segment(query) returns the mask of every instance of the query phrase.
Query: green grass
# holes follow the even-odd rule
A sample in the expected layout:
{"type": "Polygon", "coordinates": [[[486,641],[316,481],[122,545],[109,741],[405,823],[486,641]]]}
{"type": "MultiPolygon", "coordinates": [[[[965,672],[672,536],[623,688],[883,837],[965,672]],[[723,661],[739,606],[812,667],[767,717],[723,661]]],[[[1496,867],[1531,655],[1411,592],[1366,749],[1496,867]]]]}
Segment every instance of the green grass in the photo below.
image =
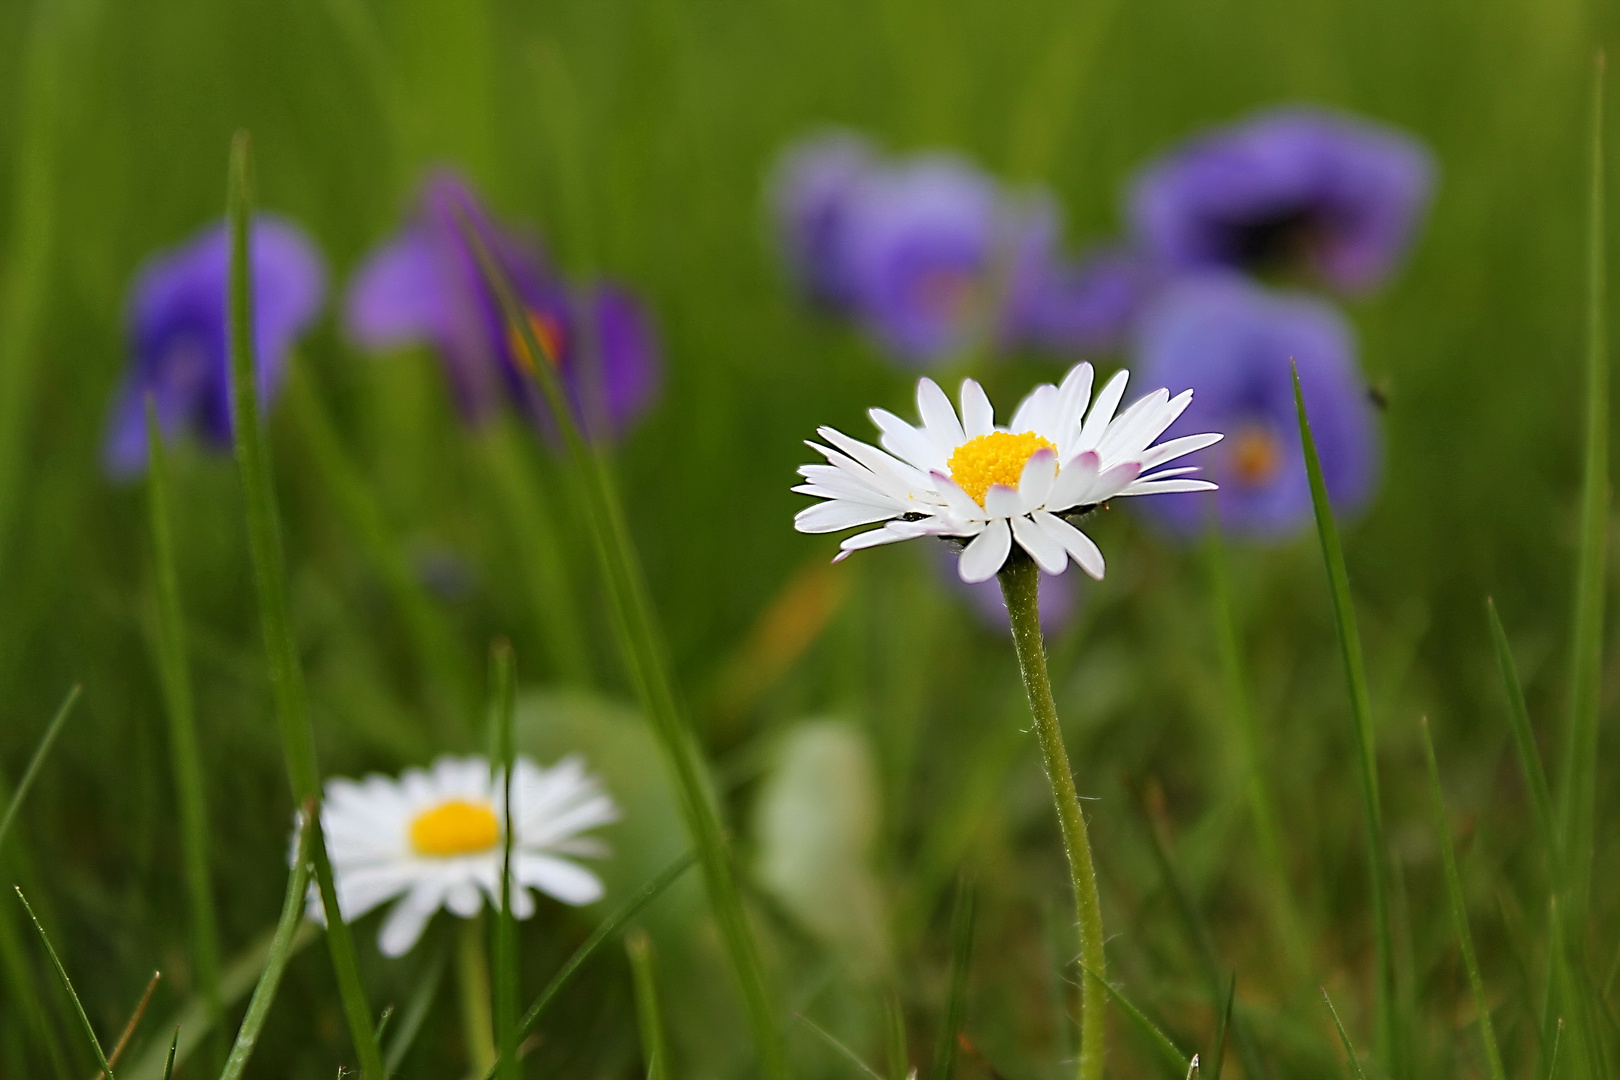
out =
{"type": "MultiPolygon", "coordinates": [[[[521,1076],[644,1077],[636,973],[616,938],[632,922],[648,934],[671,1076],[758,1076],[753,1033],[767,1015],[799,1080],[856,1075],[839,1050],[788,1017],[801,1013],[892,1080],[930,1069],[947,1016],[961,1007],[955,1077],[1043,1080],[1072,1074],[1079,997],[1062,855],[1009,642],[977,623],[917,545],[864,553],[827,571],[831,601],[785,657],[758,651],[763,617],[834,544],[791,532],[793,472],[817,423],[865,434],[868,406],[908,410],[913,379],[856,334],[806,314],[788,294],[763,224],[759,186],[776,149],[816,123],[847,123],[898,149],[955,147],[1001,175],[1050,184],[1071,246],[1118,234],[1120,192],[1135,165],[1186,133],[1274,101],[1323,101],[1406,126],[1434,147],[1443,178],[1412,259],[1385,289],[1347,303],[1367,377],[1384,391],[1382,488],[1365,516],[1336,522],[1341,562],[1324,591],[1322,542],[1308,531],[1271,545],[1226,538],[1219,556],[1165,539],[1124,499],[1096,520],[1110,576],[1084,586],[1079,620],[1047,643],[1057,709],[1095,852],[1111,978],[1172,1047],[1200,1050],[1204,1076],[1314,1080],[1350,1075],[1335,1017],[1375,1078],[1390,1059],[1379,1028],[1401,1027],[1401,1076],[1489,1075],[1472,1022],[1489,1015],[1504,1076],[1590,1080],[1618,1064],[1620,910],[1614,689],[1610,399],[1603,152],[1616,110],[1593,108],[1592,54],[1620,29],[1612,6],[1538,0],[1064,2],[784,0],[333,0],[312,4],[29,0],[1,7],[0,199],[0,767],[12,795],[69,685],[85,687],[2,836],[0,871],[28,895],[95,1032],[116,1035],[155,968],[165,974],[116,1074],[159,1080],[179,1023],[175,1076],[208,1076],[252,1009],[252,1074],[314,1080],[357,1065],[407,1080],[468,1074],[449,915],[400,961],[376,952],[376,915],[357,922],[339,968],[304,928],[281,940],[293,810],[328,777],[389,772],[482,747],[487,643],[513,643],[520,753],[584,751],[627,811],[609,830],[604,902],[578,911],[549,901],[516,929],[521,1076]],[[126,357],[126,289],[143,259],[222,217],[232,133],[254,133],[256,202],[304,224],[328,257],[335,289],[397,225],[423,168],[462,165],[503,217],[534,227],[564,270],[628,281],[655,312],[668,366],[657,410],[599,465],[512,425],[464,431],[426,350],[359,356],[331,303],[265,420],[251,469],[187,444],[166,455],[167,553],[144,484],[114,485],[100,471],[101,438],[126,357]],[[871,843],[837,863],[837,895],[872,898],[863,946],[825,935],[757,882],[756,799],[795,725],[831,716],[856,732],[845,811],[871,843]],[[958,996],[949,884],[966,868],[976,883],[975,946],[958,996]],[[1418,717],[1428,715],[1457,874],[1448,874],[1418,717]],[[1163,790],[1161,846],[1142,827],[1135,792],[1163,790]],[[531,695],[565,687],[579,714],[529,713],[531,695]],[[738,984],[735,942],[758,941],[760,978],[738,984]],[[713,803],[705,849],[693,848],[693,791],[713,803]],[[250,999],[271,954],[282,964],[274,999],[250,999]],[[729,876],[737,894],[717,924],[706,891],[729,876]],[[664,872],[691,849],[703,873],[664,872]],[[367,1033],[390,1007],[383,1055],[367,1033]]],[[[0,909],[0,1075],[93,1077],[101,1063],[20,904],[0,909]]],[[[1171,1057],[1114,1001],[1110,1080],[1171,1074],[1171,1057]]],[[[1061,371],[1049,359],[1018,355],[979,371],[999,401],[1061,371]]]]}

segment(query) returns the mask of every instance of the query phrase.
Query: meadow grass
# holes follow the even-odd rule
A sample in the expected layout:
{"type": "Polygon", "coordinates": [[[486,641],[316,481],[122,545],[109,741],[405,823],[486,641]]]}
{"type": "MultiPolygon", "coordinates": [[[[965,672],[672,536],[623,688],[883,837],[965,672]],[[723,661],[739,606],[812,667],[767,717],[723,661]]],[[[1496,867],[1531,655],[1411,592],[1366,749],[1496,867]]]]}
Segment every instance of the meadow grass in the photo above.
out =
{"type": "MultiPolygon", "coordinates": [[[[1415,257],[1387,288],[1350,306],[1368,379],[1385,397],[1382,490],[1366,515],[1271,545],[1173,543],[1125,505],[1098,516],[1110,573],[1047,648],[1057,714],[1090,832],[1107,941],[1109,1077],[1210,1076],[1603,1078],[1620,1064],[1620,936],[1611,601],[1606,156],[1614,114],[1591,58],[1616,32],[1611,8],[1569,0],[1256,0],[991,4],[983,1],[339,0],[307,4],[30,0],[1,7],[0,256],[0,793],[0,866],[33,907],[0,903],[0,1076],[92,1076],[162,969],[116,1076],[278,1075],[465,1076],[471,1069],[450,915],[402,960],[377,953],[375,916],[322,944],[300,916],[323,857],[287,859],[291,822],[322,781],[484,748],[492,711],[518,754],[583,749],[621,803],[602,904],[474,927],[490,964],[492,1075],[758,1076],[757,1045],[796,1078],[908,1074],[1020,1080],[1073,1075],[1081,981],[1060,842],[1010,641],[977,623],[920,550],[872,550],[824,572],[833,544],[792,532],[792,472],[819,422],[864,435],[866,406],[906,411],[915,375],[792,301],[765,231],[760,186],[774,152],[813,124],[848,123],[901,150],[954,146],[1003,176],[1051,184],[1075,244],[1119,231],[1119,190],[1140,160],[1190,131],[1275,101],[1324,101],[1402,125],[1433,146],[1442,182],[1415,257]],[[305,225],[340,283],[400,219],[423,167],[456,162],[506,217],[532,224],[567,270],[625,279],[649,300],[668,362],[660,405],[622,446],[565,449],[512,423],[463,431],[426,350],[362,358],[329,313],[299,349],[289,387],[232,463],[192,445],[170,446],[146,482],[118,486],[100,471],[101,438],[126,357],[126,287],[142,259],[225,214],[231,138],[253,132],[256,201],[305,225]],[[840,719],[860,750],[828,789],[829,804],[872,806],[869,844],[852,844],[811,905],[877,896],[877,929],[821,934],[751,873],[766,855],[754,811],[792,731],[840,719]],[[519,659],[510,699],[480,673],[497,638],[519,659]],[[440,590],[421,567],[448,562],[464,584],[440,590]]],[[[1021,354],[974,373],[1006,401],[1059,368],[1021,354]]]]}

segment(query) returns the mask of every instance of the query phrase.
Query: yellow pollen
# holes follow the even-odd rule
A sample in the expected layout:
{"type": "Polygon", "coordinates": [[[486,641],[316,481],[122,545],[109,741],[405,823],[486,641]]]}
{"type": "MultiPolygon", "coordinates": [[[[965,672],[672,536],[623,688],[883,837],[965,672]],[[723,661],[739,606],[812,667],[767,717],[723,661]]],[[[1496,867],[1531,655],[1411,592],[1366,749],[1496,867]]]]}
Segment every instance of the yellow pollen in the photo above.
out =
{"type": "Polygon", "coordinates": [[[1267,429],[1252,425],[1239,432],[1233,440],[1229,454],[1231,466],[1238,482],[1248,486],[1260,486],[1274,478],[1282,465],[1282,452],[1277,440],[1267,429]]]}
{"type": "Polygon", "coordinates": [[[1032,431],[1016,434],[998,431],[972,439],[957,448],[947,463],[951,478],[982,507],[986,493],[991,486],[999,484],[1016,489],[1026,462],[1040,449],[1057,450],[1054,444],[1032,431]]]}
{"type": "Polygon", "coordinates": [[[411,845],[419,855],[433,857],[449,857],[483,852],[496,847],[500,837],[499,822],[491,806],[485,803],[454,799],[421,813],[411,824],[409,834],[411,845]]]}

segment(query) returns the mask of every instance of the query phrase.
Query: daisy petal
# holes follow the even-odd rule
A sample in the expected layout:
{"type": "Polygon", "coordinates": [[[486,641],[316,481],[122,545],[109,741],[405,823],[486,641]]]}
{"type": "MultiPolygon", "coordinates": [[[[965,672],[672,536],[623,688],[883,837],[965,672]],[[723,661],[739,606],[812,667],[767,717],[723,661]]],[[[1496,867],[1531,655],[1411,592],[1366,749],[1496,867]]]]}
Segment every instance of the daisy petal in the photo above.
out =
{"type": "Polygon", "coordinates": [[[893,413],[880,408],[869,410],[869,416],[881,432],[880,444],[892,454],[922,471],[927,472],[944,468],[947,460],[945,456],[927,435],[893,413]]]}
{"type": "Polygon", "coordinates": [[[953,516],[965,520],[981,520],[987,516],[983,508],[946,474],[937,472],[931,475],[937,493],[944,498],[947,508],[953,516]]]}
{"type": "Polygon", "coordinates": [[[1143,455],[1144,469],[1151,469],[1158,465],[1219,442],[1224,436],[1219,433],[1206,433],[1181,437],[1149,448],[1143,455]]]}
{"type": "Polygon", "coordinates": [[[1068,563],[1068,552],[1057,539],[1028,517],[1016,517],[1011,520],[1012,532],[1015,540],[1047,574],[1056,575],[1062,573],[1068,563]]]}
{"type": "Polygon", "coordinates": [[[1017,489],[1005,485],[993,484],[986,490],[984,504],[984,511],[991,519],[1011,517],[1023,513],[1023,501],[1017,489]]]}
{"type": "Polygon", "coordinates": [[[1042,448],[1030,456],[1022,471],[1017,490],[1020,499],[1021,513],[1028,513],[1043,506],[1054,485],[1057,474],[1057,456],[1051,449],[1042,448]]]}
{"type": "Polygon", "coordinates": [[[1049,439],[1054,438],[1059,394],[1057,388],[1049,384],[1041,384],[1034,388],[1020,404],[1009,425],[1009,430],[1015,433],[1033,431],[1049,439]]]}
{"type": "Polygon", "coordinates": [[[1085,421],[1075,447],[1080,450],[1093,449],[1098,446],[1112,419],[1125,390],[1128,379],[1128,370],[1121,369],[1104,387],[1097,397],[1085,421]]]}
{"type": "Polygon", "coordinates": [[[972,584],[988,580],[1000,570],[1010,552],[1011,544],[1010,529],[1006,520],[998,519],[990,522],[980,534],[966,548],[959,559],[958,572],[962,581],[972,584]]]}
{"type": "Polygon", "coordinates": [[[524,852],[515,857],[514,876],[524,885],[533,887],[565,903],[576,906],[592,903],[601,898],[604,892],[602,884],[596,876],[573,862],[543,854],[524,852]]]}
{"type": "Polygon", "coordinates": [[[1149,479],[1135,482],[1118,493],[1122,495],[1137,495],[1161,493],[1179,493],[1218,490],[1218,485],[1209,481],[1196,479],[1170,479],[1159,481],[1149,479]]]}
{"type": "Polygon", "coordinates": [[[994,430],[994,414],[993,407],[979,383],[972,379],[964,379],[961,388],[962,424],[966,438],[970,440],[977,437],[989,434],[994,430]]]}
{"type": "Polygon", "coordinates": [[[895,517],[896,511],[891,508],[876,507],[849,501],[835,500],[816,504],[802,510],[794,517],[795,530],[805,533],[830,533],[895,517]]]}
{"type": "Polygon", "coordinates": [[[966,440],[963,429],[947,396],[933,380],[925,378],[918,381],[917,404],[928,435],[947,460],[952,452],[966,440]]]}
{"type": "Polygon", "coordinates": [[[1100,457],[1095,451],[1087,450],[1076,455],[1060,471],[1046,500],[1046,509],[1060,511],[1081,504],[1083,498],[1093,487],[1100,469],[1100,457]]]}
{"type": "Polygon", "coordinates": [[[417,942],[427,922],[441,905],[444,894],[443,886],[436,879],[423,879],[391,909],[380,931],[378,942],[380,951],[387,957],[401,957],[417,942]]]}
{"type": "Polygon", "coordinates": [[[1058,542],[1087,574],[1099,581],[1104,577],[1105,565],[1101,551],[1091,539],[1071,524],[1049,513],[1040,512],[1034,515],[1034,521],[1044,532],[1058,542]]]}
{"type": "Polygon", "coordinates": [[[1056,411],[1057,439],[1060,460],[1067,460],[1073,453],[1072,445],[1079,434],[1086,406],[1089,400],[1094,374],[1089,361],[1074,366],[1065,377],[1059,388],[1059,397],[1056,411]]]}

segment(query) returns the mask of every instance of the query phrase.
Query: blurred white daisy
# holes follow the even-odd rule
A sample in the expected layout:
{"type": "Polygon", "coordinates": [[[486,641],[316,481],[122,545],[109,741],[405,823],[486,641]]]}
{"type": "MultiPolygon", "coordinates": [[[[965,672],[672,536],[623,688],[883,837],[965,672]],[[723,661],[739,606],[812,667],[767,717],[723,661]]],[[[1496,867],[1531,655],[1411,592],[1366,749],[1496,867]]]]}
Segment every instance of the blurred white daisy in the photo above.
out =
{"type": "Polygon", "coordinates": [[[1022,401],[1007,427],[998,427],[986,392],[971,378],[962,383],[960,417],[943,391],[928,377],[918,381],[917,401],[922,424],[919,428],[880,408],[869,414],[880,430],[882,450],[824,426],[817,431],[831,446],[809,442],[829,463],[803,466],[799,471],[808,482],[792,490],[826,500],[799,512],[794,523],[800,532],[825,533],[882,522],[881,527],[844,538],[838,560],[858,549],[930,535],[967,541],[958,563],[959,576],[969,584],[990,579],[1003,567],[1014,541],[1048,574],[1062,573],[1071,557],[1094,579],[1104,576],[1104,559],[1096,544],[1068,520],[1116,496],[1212,490],[1214,483],[1184,476],[1195,468],[1159,469],[1168,462],[1220,440],[1220,433],[1191,435],[1152,445],[1192,401],[1191,389],[1172,398],[1166,389],[1153,391],[1116,416],[1129,374],[1122,370],[1104,386],[1087,413],[1094,378],[1090,363],[1072,367],[1060,386],[1039,385],[1022,401]]]}
{"type": "MultiPolygon", "coordinates": [[[[417,942],[429,918],[442,906],[464,919],[478,914],[487,896],[493,908],[499,904],[503,829],[507,818],[502,802],[503,774],[482,757],[446,757],[435,762],[431,770],[409,769],[397,780],[374,774],[361,781],[334,779],[327,782],[322,816],[339,906],[347,922],[391,899],[400,896],[382,925],[378,944],[386,956],[401,956],[417,942]]],[[[619,811],[599,780],[587,773],[582,759],[572,755],[547,769],[522,756],[516,760],[512,789],[517,825],[513,840],[513,912],[519,920],[536,910],[531,887],[573,906],[600,899],[604,889],[596,876],[565,856],[602,856],[606,847],[583,832],[616,820],[619,811]]],[[[312,888],[308,916],[324,924],[324,908],[312,888]]]]}

